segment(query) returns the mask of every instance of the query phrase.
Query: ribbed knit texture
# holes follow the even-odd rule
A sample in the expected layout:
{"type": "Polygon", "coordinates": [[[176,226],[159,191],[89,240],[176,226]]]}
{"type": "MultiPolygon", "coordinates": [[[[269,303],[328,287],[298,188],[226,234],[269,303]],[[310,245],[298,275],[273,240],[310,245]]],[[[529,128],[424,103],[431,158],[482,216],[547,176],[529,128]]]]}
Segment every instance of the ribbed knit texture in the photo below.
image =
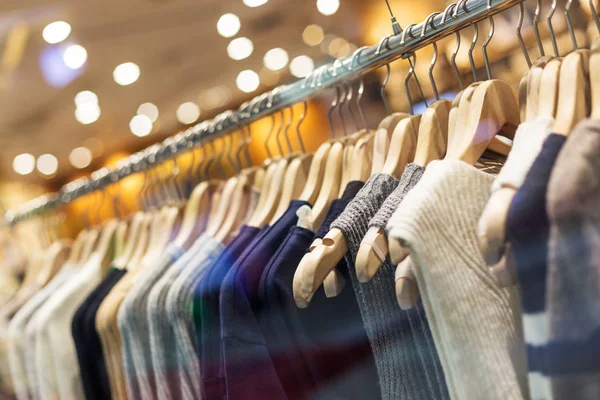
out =
{"type": "Polygon", "coordinates": [[[476,232],[476,224],[489,197],[493,177],[460,161],[444,160],[431,163],[417,186],[407,194],[390,221],[390,237],[403,240],[409,250],[420,292],[446,377],[452,399],[527,399],[527,391],[523,343],[520,336],[519,302],[516,289],[498,287],[480,253],[476,232]]]}
{"type": "Polygon", "coordinates": [[[223,250],[223,245],[211,237],[207,235],[201,250],[184,268],[173,283],[167,295],[165,306],[165,311],[173,331],[174,349],[168,342],[167,347],[176,352],[177,358],[177,375],[179,379],[179,390],[181,394],[178,398],[193,400],[201,398],[201,378],[199,358],[199,351],[196,340],[197,334],[192,312],[193,302],[193,289],[199,282],[207,268],[212,264],[223,250]]]}
{"type": "Polygon", "coordinates": [[[156,385],[151,362],[151,355],[149,350],[150,342],[148,334],[149,329],[146,308],[147,297],[152,287],[169,267],[183,254],[183,250],[171,243],[166,249],[162,256],[154,263],[146,267],[125,298],[119,309],[117,317],[122,346],[122,356],[129,400],[140,399],[148,400],[155,399],[156,385]]]}
{"type": "Polygon", "coordinates": [[[550,219],[550,233],[546,305],[549,319],[549,335],[550,341],[549,356],[552,393],[555,399],[571,398],[585,400],[600,399],[600,173],[600,120],[586,120],[577,125],[570,134],[554,166],[548,188],[548,212],[550,219]]]}
{"type": "Polygon", "coordinates": [[[345,258],[349,269],[349,273],[373,352],[380,382],[382,399],[429,399],[448,398],[441,366],[430,363],[431,358],[423,359],[419,350],[428,347],[425,336],[415,337],[411,328],[411,323],[423,319],[422,310],[403,311],[398,307],[395,295],[394,268],[388,261],[384,262],[375,277],[368,283],[359,283],[356,276],[355,261],[360,244],[369,227],[369,222],[380,208],[386,199],[397,187],[399,181],[387,174],[377,174],[372,176],[339,217],[331,225],[331,229],[340,229],[344,234],[349,250],[345,258]]]}
{"type": "Polygon", "coordinates": [[[510,152],[503,166],[492,185],[492,191],[496,191],[503,187],[511,187],[517,189],[522,185],[526,175],[537,156],[540,152],[543,144],[550,133],[550,127],[553,123],[555,119],[548,117],[537,117],[536,119],[521,123],[516,132],[510,152]]]}
{"type": "Polygon", "coordinates": [[[151,359],[157,386],[157,399],[168,399],[177,398],[179,379],[177,373],[177,363],[174,341],[173,332],[166,313],[166,301],[169,291],[177,277],[181,274],[182,270],[191,262],[196,254],[200,252],[208,236],[203,234],[194,243],[187,252],[173,264],[150,290],[145,309],[148,321],[151,359]]]}
{"type": "Polygon", "coordinates": [[[566,139],[563,135],[550,134],[544,143],[541,151],[531,167],[522,185],[511,202],[506,223],[506,235],[513,254],[521,296],[524,337],[527,345],[529,389],[532,399],[536,400],[540,399],[547,400],[552,398],[550,384],[546,376],[547,362],[544,348],[548,340],[548,321],[546,311],[546,286],[549,233],[550,227],[546,204],[548,185],[553,167],[566,139]]]}
{"type": "Polygon", "coordinates": [[[387,235],[387,224],[393,213],[411,188],[415,186],[422,176],[425,170],[422,166],[410,162],[406,167],[395,190],[388,196],[375,215],[371,219],[369,223],[369,227],[375,227],[382,228],[387,235]]]}

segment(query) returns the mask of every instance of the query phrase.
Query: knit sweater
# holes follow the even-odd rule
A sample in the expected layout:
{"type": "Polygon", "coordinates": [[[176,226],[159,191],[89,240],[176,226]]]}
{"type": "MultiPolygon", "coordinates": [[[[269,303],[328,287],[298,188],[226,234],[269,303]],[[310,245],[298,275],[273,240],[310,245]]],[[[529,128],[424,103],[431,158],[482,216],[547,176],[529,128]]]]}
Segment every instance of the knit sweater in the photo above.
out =
{"type": "Polygon", "coordinates": [[[340,229],[344,235],[349,250],[345,258],[349,269],[349,273],[373,352],[380,382],[382,399],[401,399],[447,398],[447,391],[440,365],[431,365],[430,358],[425,359],[420,356],[424,353],[418,350],[427,348],[426,335],[415,335],[411,327],[415,323],[422,326],[422,310],[416,309],[405,311],[400,310],[395,297],[394,268],[388,261],[384,262],[377,274],[370,282],[362,284],[358,282],[354,264],[360,244],[369,227],[369,222],[381,207],[385,200],[398,187],[398,181],[389,174],[374,174],[341,214],[331,225],[331,229],[340,229]]]}
{"type": "Polygon", "coordinates": [[[123,360],[125,376],[129,399],[136,399],[140,398],[150,400],[156,398],[156,385],[151,364],[151,356],[149,351],[150,341],[148,334],[148,323],[145,305],[151,288],[168,268],[183,255],[183,249],[171,243],[167,248],[161,258],[144,269],[142,274],[132,287],[122,303],[117,316],[123,351],[123,360]]]}
{"type": "Polygon", "coordinates": [[[375,215],[371,219],[369,223],[369,227],[377,227],[383,229],[387,235],[387,224],[396,209],[410,189],[415,186],[422,176],[425,170],[422,166],[410,162],[406,167],[395,190],[387,197],[375,215]]]}
{"type": "Polygon", "coordinates": [[[223,245],[212,237],[207,236],[202,248],[184,268],[175,280],[168,292],[165,304],[165,312],[168,318],[173,334],[170,341],[166,344],[172,351],[176,350],[177,360],[177,375],[179,379],[179,385],[181,394],[179,398],[190,400],[201,398],[201,380],[199,356],[199,351],[196,340],[197,334],[192,312],[193,302],[193,289],[203,277],[206,270],[216,259],[223,250],[223,245]],[[171,343],[175,344],[174,348],[170,346],[171,343]]]}
{"type": "Polygon", "coordinates": [[[550,219],[550,232],[546,305],[549,322],[549,335],[550,343],[547,350],[548,372],[550,376],[552,393],[555,399],[575,398],[584,400],[600,399],[600,393],[600,175],[600,120],[586,120],[577,125],[570,135],[558,157],[552,172],[548,188],[548,212],[550,219]]]}
{"type": "Polygon", "coordinates": [[[35,355],[31,353],[31,346],[33,342],[33,338],[25,332],[26,325],[32,319],[36,312],[48,299],[54,293],[59,290],[64,283],[67,282],[70,277],[74,276],[77,271],[72,265],[66,264],[47,285],[32,297],[15,315],[11,321],[9,326],[8,335],[10,341],[9,352],[10,367],[12,380],[18,400],[25,400],[30,398],[34,388],[30,384],[27,375],[27,358],[31,358],[35,355]]]}
{"type": "Polygon", "coordinates": [[[479,251],[476,230],[477,221],[489,197],[493,177],[461,161],[445,160],[431,163],[417,186],[407,194],[390,221],[390,237],[401,240],[408,247],[419,288],[445,374],[452,399],[527,399],[524,346],[520,336],[518,295],[514,288],[503,289],[498,286],[491,275],[479,251]]]}
{"type": "Polygon", "coordinates": [[[548,338],[548,321],[546,313],[546,291],[548,248],[550,224],[546,206],[547,190],[552,170],[566,139],[563,135],[550,134],[544,143],[541,151],[532,165],[521,187],[517,192],[510,206],[507,218],[506,231],[507,239],[511,246],[518,278],[522,304],[524,337],[527,344],[527,350],[529,377],[529,386],[532,400],[547,400],[552,398],[550,385],[545,372],[548,364],[544,353],[548,338]]]}
{"type": "Polygon", "coordinates": [[[173,283],[183,270],[193,259],[196,254],[201,251],[203,245],[207,239],[207,235],[201,235],[193,244],[188,251],[169,268],[155,285],[151,287],[146,303],[139,312],[145,312],[149,329],[147,333],[142,332],[138,334],[148,334],[150,343],[149,350],[151,354],[151,363],[148,367],[153,369],[157,387],[157,399],[170,399],[175,397],[179,383],[177,373],[177,363],[176,354],[173,350],[175,346],[171,344],[173,333],[166,314],[166,298],[173,283]]]}

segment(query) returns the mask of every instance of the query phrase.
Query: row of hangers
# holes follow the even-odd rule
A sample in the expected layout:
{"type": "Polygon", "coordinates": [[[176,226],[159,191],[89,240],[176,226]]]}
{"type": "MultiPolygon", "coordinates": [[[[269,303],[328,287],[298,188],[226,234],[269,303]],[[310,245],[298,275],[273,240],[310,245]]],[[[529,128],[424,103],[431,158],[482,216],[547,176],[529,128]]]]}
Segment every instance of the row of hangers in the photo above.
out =
{"type": "MultiPolygon", "coordinates": [[[[473,51],[479,35],[477,23],[473,25],[475,34],[469,50],[469,57],[475,82],[464,89],[455,61],[460,45],[460,35],[456,31],[457,45],[451,58],[461,89],[453,101],[440,100],[432,73],[437,57],[437,44],[433,43],[434,56],[428,72],[436,101],[421,115],[395,113],[383,120],[375,135],[378,145],[374,153],[371,174],[381,172],[399,178],[409,161],[425,167],[433,160],[442,159],[460,160],[473,165],[487,158],[496,159],[508,156],[516,128],[528,114],[530,119],[539,114],[537,108],[556,119],[555,131],[566,135],[577,122],[590,115],[590,93],[594,104],[592,116],[596,117],[600,102],[597,77],[589,73],[598,61],[595,52],[578,48],[569,16],[570,0],[564,10],[568,28],[576,50],[565,57],[561,64],[555,57],[554,66],[543,77],[536,71],[542,61],[537,61],[521,83],[519,90],[500,80],[492,79],[487,50],[495,29],[493,16],[489,16],[490,32],[482,47],[483,55],[488,81],[477,82],[473,51]]],[[[315,241],[298,266],[294,279],[294,296],[298,307],[307,307],[316,290],[323,284],[326,296],[335,297],[344,287],[343,279],[334,268],[348,251],[346,239],[340,229],[331,229],[324,239],[315,241]]],[[[381,228],[371,228],[361,243],[355,262],[357,278],[361,282],[367,282],[373,278],[388,255],[394,265],[398,265],[396,276],[396,295],[401,308],[408,309],[415,305],[418,298],[418,290],[411,268],[408,252],[400,241],[388,238],[381,228]]],[[[468,12],[465,0],[447,7],[442,14],[441,25],[449,18],[455,17],[461,8],[468,12]]],[[[523,19],[523,4],[519,3],[520,11],[517,34],[527,62],[532,65],[521,35],[523,19]]],[[[410,67],[404,86],[412,76],[416,79],[414,53],[408,57],[410,67]]],[[[555,0],[548,19],[552,41],[558,58],[556,42],[551,25],[551,18],[557,5],[555,0]]],[[[423,35],[439,13],[433,13],[423,23],[423,35]]],[[[497,254],[499,249],[483,246],[487,261],[491,259],[490,254],[497,254]]],[[[494,243],[503,243],[503,231],[493,227],[498,234],[494,243]]],[[[414,25],[409,25],[401,34],[403,43],[414,25]]],[[[500,214],[495,210],[487,215],[494,223],[500,214]]],[[[498,204],[505,205],[506,196],[498,198],[498,204]]],[[[591,3],[596,23],[599,19],[591,3]]],[[[407,89],[407,97],[412,110],[410,94],[407,89]]],[[[541,7],[538,1],[537,15],[541,7]]],[[[384,38],[380,46],[389,38],[384,38]]]]}

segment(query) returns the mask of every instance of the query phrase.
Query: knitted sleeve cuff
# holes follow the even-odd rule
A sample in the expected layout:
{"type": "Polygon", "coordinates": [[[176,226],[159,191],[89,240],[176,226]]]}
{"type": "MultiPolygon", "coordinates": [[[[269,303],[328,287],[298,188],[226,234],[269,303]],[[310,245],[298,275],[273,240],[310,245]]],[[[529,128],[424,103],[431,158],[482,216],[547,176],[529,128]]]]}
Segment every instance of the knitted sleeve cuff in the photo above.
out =
{"type": "Polygon", "coordinates": [[[370,220],[376,213],[389,195],[394,191],[398,184],[398,180],[387,174],[374,174],[349,204],[344,211],[331,225],[331,229],[337,228],[341,230],[348,239],[351,236],[360,242],[368,229],[368,224],[370,220]]]}
{"type": "Polygon", "coordinates": [[[421,165],[411,163],[406,166],[405,172],[402,175],[398,185],[394,191],[390,194],[384,202],[381,207],[369,223],[369,227],[375,227],[382,228],[387,233],[386,226],[393,213],[411,188],[415,186],[422,176],[425,169],[421,165]]]}

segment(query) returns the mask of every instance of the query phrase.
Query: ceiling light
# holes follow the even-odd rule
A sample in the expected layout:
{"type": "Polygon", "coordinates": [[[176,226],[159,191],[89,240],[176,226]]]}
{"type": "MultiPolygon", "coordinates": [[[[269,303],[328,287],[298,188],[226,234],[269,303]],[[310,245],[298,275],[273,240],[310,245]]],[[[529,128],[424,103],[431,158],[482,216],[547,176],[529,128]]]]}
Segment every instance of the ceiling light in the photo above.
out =
{"type": "Polygon", "coordinates": [[[91,163],[93,157],[91,150],[85,147],[77,147],[70,152],[69,156],[69,160],[72,166],[78,169],[82,169],[88,167],[91,163]]]}
{"type": "Polygon", "coordinates": [[[227,52],[230,58],[234,60],[241,60],[246,58],[250,56],[254,49],[253,44],[251,40],[245,37],[241,37],[235,39],[230,42],[227,48],[227,52]]]}
{"type": "Polygon", "coordinates": [[[152,103],[148,102],[143,104],[138,107],[137,114],[140,114],[145,115],[153,122],[155,122],[158,118],[159,114],[158,107],[152,103]]]}
{"type": "Polygon", "coordinates": [[[48,176],[52,175],[56,173],[58,167],[58,163],[57,159],[54,155],[50,154],[44,154],[39,156],[36,163],[37,169],[41,174],[48,176]]]}
{"type": "Polygon", "coordinates": [[[315,24],[311,24],[305,28],[302,35],[304,43],[310,46],[317,46],[322,42],[324,37],[324,33],[323,28],[315,24]]]}
{"type": "Polygon", "coordinates": [[[27,175],[34,171],[35,165],[35,158],[32,154],[26,153],[18,155],[13,159],[13,169],[17,174],[22,175],[27,175]]]}
{"type": "Polygon", "coordinates": [[[260,79],[257,73],[251,70],[244,70],[238,74],[236,80],[236,84],[239,89],[243,92],[248,93],[255,91],[258,87],[260,83],[260,79]]]}
{"type": "Polygon", "coordinates": [[[76,107],[75,112],[75,117],[78,122],[85,125],[90,124],[96,122],[99,118],[101,114],[100,108],[98,104],[90,103],[86,103],[76,107]]]}
{"type": "Polygon", "coordinates": [[[303,55],[294,58],[290,64],[290,70],[293,75],[298,78],[303,78],[309,75],[313,71],[314,67],[314,63],[312,59],[307,56],[303,55]]]}
{"type": "Polygon", "coordinates": [[[317,0],[317,8],[320,13],[324,15],[329,16],[335,14],[339,8],[340,4],[339,0],[317,0]]]}
{"type": "Polygon", "coordinates": [[[267,0],[243,0],[243,2],[246,6],[251,7],[251,8],[260,6],[265,4],[269,1],[267,0]]]}
{"type": "Polygon", "coordinates": [[[75,105],[79,107],[85,104],[98,104],[98,98],[96,94],[90,91],[87,90],[77,93],[74,99],[75,105]]]}
{"type": "Polygon", "coordinates": [[[236,15],[232,13],[223,14],[219,19],[217,23],[217,30],[220,35],[227,38],[231,37],[237,34],[241,27],[240,19],[236,15]]]}
{"type": "Polygon", "coordinates": [[[148,116],[142,114],[138,114],[131,119],[129,126],[131,131],[135,136],[142,137],[147,136],[152,130],[153,126],[152,122],[148,116]]]}
{"type": "Polygon", "coordinates": [[[182,103],[178,108],[176,112],[177,118],[182,124],[190,124],[198,120],[200,113],[200,109],[196,103],[190,102],[182,103]]]}
{"type": "Polygon", "coordinates": [[[287,64],[289,60],[288,53],[284,49],[280,48],[275,48],[268,51],[265,55],[263,60],[266,67],[271,70],[275,71],[283,69],[287,64]]]}
{"type": "Polygon", "coordinates": [[[129,85],[137,81],[140,75],[140,69],[138,65],[132,62],[127,62],[119,65],[114,69],[113,73],[113,77],[116,83],[122,86],[129,85]]]}
{"type": "Polygon", "coordinates": [[[71,31],[71,26],[67,22],[61,21],[56,21],[49,24],[43,29],[42,36],[45,41],[50,44],[54,44],[59,43],[63,41],[70,35],[71,31]]]}
{"type": "Polygon", "coordinates": [[[76,44],[70,46],[66,48],[63,54],[63,61],[67,67],[75,70],[80,68],[86,63],[87,59],[87,52],[85,48],[80,45],[76,44]]]}

